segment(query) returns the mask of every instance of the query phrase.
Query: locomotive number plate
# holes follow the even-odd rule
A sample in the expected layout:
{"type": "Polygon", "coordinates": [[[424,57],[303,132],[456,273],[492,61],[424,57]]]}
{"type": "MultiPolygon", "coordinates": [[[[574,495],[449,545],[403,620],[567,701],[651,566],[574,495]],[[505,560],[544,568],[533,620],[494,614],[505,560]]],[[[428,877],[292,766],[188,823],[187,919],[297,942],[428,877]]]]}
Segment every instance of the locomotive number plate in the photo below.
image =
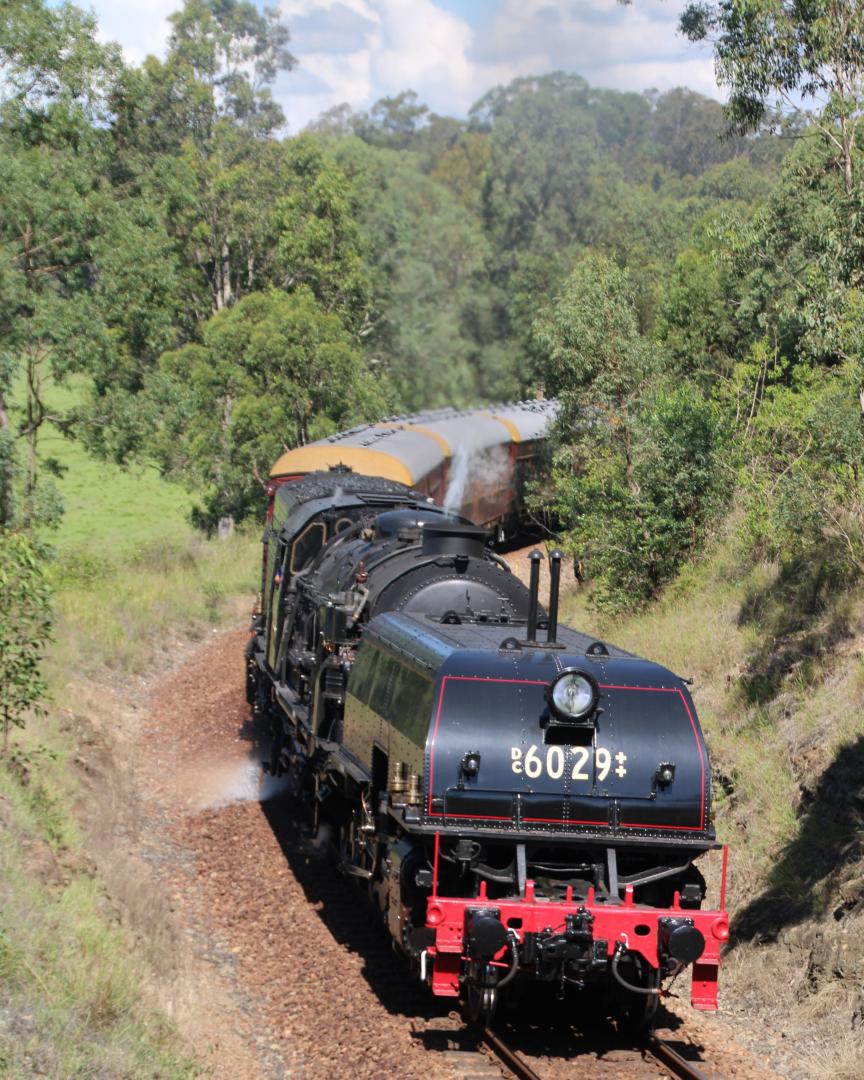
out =
{"type": "Polygon", "coordinates": [[[511,765],[513,773],[535,779],[545,775],[554,780],[561,779],[567,770],[570,780],[590,780],[605,781],[611,771],[622,779],[627,773],[627,755],[620,751],[614,754],[606,747],[567,747],[556,745],[541,748],[532,744],[526,752],[519,747],[511,747],[511,765]]]}

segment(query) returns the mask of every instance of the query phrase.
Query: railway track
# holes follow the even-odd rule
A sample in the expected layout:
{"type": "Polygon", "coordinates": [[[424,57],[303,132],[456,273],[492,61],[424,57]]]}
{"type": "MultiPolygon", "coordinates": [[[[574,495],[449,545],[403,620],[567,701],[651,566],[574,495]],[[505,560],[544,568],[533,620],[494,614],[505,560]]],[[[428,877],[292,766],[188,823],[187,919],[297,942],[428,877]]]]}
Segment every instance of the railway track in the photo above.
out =
{"type": "Polygon", "coordinates": [[[670,1044],[655,1035],[651,1035],[644,1042],[645,1051],[672,1070],[674,1075],[684,1080],[708,1080],[706,1073],[684,1058],[673,1049],[670,1044]]]}
{"type": "Polygon", "coordinates": [[[710,1075],[676,1051],[669,1042],[656,1035],[649,1036],[640,1044],[628,1048],[620,1047],[598,1057],[586,1053],[570,1059],[528,1059],[511,1046],[499,1032],[487,1027],[478,1035],[474,1046],[465,1046],[445,1054],[451,1067],[464,1080],[491,1080],[502,1072],[521,1080],[581,1080],[586,1077],[601,1079],[605,1076],[637,1080],[641,1077],[675,1077],[681,1080],[718,1080],[718,1074],[713,1071],[710,1075]]]}

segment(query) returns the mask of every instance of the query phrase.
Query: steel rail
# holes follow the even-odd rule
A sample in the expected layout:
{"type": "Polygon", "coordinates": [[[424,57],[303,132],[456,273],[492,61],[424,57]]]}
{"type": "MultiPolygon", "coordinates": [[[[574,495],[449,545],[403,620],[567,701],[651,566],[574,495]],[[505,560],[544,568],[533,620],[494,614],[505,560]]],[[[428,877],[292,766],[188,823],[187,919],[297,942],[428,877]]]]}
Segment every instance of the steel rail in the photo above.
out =
{"type": "MultiPolygon", "coordinates": [[[[643,1054],[653,1058],[666,1067],[680,1080],[712,1080],[706,1074],[671,1047],[668,1042],[660,1038],[655,1034],[650,1034],[642,1043],[643,1054]]],[[[495,1055],[518,1080],[542,1080],[541,1076],[526,1061],[489,1027],[485,1027],[482,1031],[481,1038],[495,1055]]]]}
{"type": "Polygon", "coordinates": [[[652,1034],[647,1037],[644,1044],[646,1052],[670,1068],[682,1080],[710,1080],[707,1075],[673,1049],[667,1042],[652,1034]]]}
{"type": "Polygon", "coordinates": [[[487,1026],[482,1033],[482,1038],[494,1053],[519,1080],[543,1080],[540,1076],[513,1050],[497,1035],[487,1026]]]}

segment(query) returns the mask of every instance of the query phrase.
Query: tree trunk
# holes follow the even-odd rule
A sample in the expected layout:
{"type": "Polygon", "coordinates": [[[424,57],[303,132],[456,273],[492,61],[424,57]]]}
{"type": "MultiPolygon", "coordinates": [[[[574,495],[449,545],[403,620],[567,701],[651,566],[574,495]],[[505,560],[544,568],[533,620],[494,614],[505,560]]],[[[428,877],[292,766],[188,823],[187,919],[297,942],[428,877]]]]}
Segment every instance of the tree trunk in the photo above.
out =
{"type": "Polygon", "coordinates": [[[623,431],[623,445],[625,460],[625,476],[627,487],[631,494],[639,495],[639,487],[635,479],[635,472],[633,458],[632,435],[629,422],[629,413],[627,401],[623,393],[619,393],[618,397],[620,413],[622,418],[621,423],[623,431]]]}
{"type": "Polygon", "coordinates": [[[220,255],[218,267],[218,283],[216,299],[217,310],[221,310],[230,305],[232,298],[232,291],[230,273],[231,269],[230,262],[230,248],[227,240],[223,240],[220,255]]]}
{"type": "Polygon", "coordinates": [[[38,349],[28,353],[26,360],[26,424],[22,432],[27,445],[27,460],[25,480],[24,519],[28,526],[32,524],[34,515],[33,501],[38,481],[38,438],[41,427],[45,419],[45,407],[41,397],[39,365],[46,357],[38,349]]]}
{"type": "Polygon", "coordinates": [[[852,196],[854,188],[854,175],[853,148],[854,136],[850,131],[850,126],[847,117],[841,115],[840,120],[843,163],[844,185],[846,196],[852,196]]]}

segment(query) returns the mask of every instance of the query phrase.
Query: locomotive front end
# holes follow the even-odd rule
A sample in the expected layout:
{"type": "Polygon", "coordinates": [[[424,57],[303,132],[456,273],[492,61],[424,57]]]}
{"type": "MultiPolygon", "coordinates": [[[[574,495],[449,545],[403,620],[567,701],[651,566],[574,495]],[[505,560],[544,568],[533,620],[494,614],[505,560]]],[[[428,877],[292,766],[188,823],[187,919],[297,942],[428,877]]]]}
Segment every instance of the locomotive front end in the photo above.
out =
{"type": "Polygon", "coordinates": [[[504,988],[528,980],[557,984],[559,993],[602,984],[642,1003],[649,1016],[664,979],[692,966],[692,1003],[697,1009],[715,1010],[721,945],[728,937],[728,919],[723,907],[703,910],[707,887],[694,859],[717,845],[710,819],[710,774],[707,750],[687,686],[668,670],[568,630],[552,645],[502,636],[501,627],[474,625],[439,627],[436,633],[454,646],[438,671],[424,761],[425,790],[420,822],[433,844],[431,893],[426,906],[427,949],[424,959],[436,995],[466,995],[476,1010],[489,1011],[504,988]]]}

